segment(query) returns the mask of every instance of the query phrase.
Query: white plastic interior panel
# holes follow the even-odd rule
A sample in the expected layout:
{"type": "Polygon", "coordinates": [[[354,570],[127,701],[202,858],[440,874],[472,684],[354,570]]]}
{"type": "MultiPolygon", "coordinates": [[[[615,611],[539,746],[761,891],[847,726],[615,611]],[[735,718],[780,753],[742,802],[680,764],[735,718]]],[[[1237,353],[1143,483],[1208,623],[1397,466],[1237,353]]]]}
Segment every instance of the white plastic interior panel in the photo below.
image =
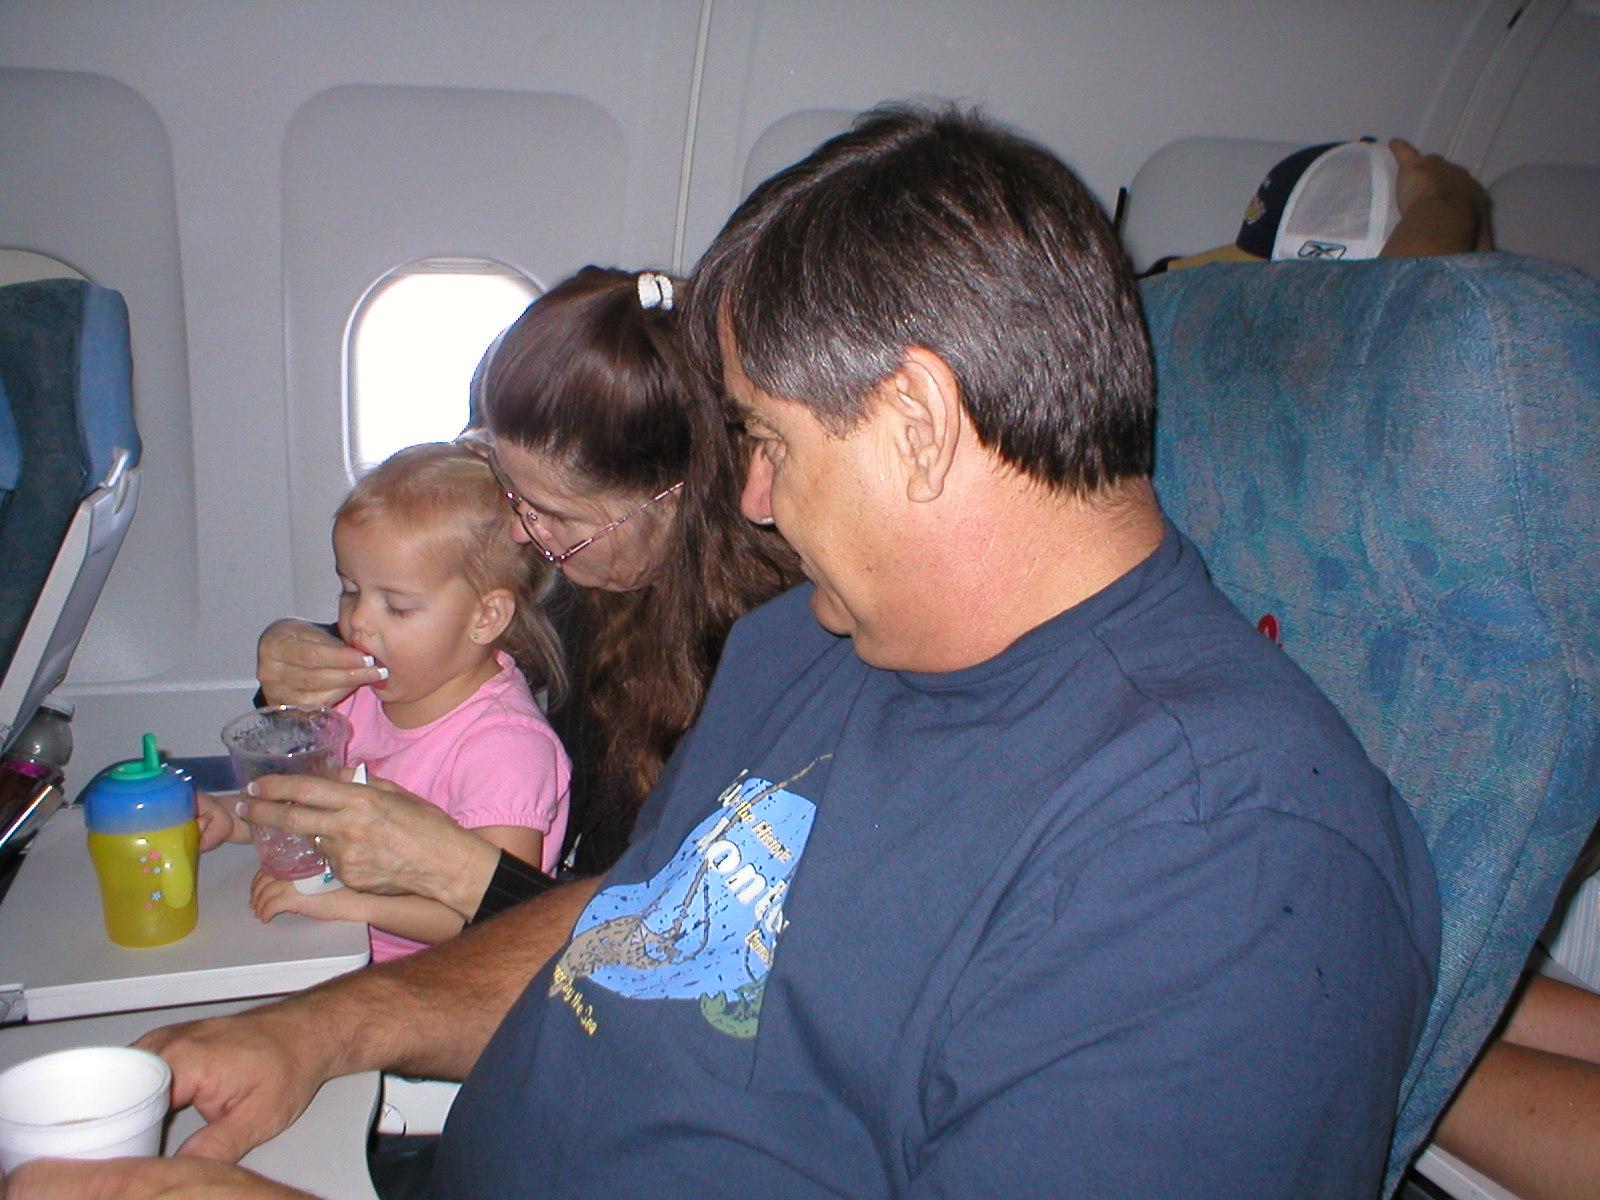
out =
{"type": "Polygon", "coordinates": [[[1190,255],[1234,242],[1250,198],[1268,170],[1287,155],[1308,144],[1231,138],[1194,137],[1181,139],[1157,151],[1139,169],[1130,185],[1123,218],[1122,239],[1136,270],[1143,271],[1160,258],[1175,255],[1190,255]]]}
{"type": "Polygon", "coordinates": [[[1497,245],[1502,249],[1550,258],[1574,266],[1600,281],[1600,166],[1539,165],[1514,168],[1496,180],[1490,188],[1497,245]]]}
{"type": "Polygon", "coordinates": [[[411,1078],[385,1073],[382,1078],[382,1101],[375,1127],[376,1132],[401,1136],[429,1136],[441,1133],[461,1084],[450,1081],[411,1078]]]}
{"type": "MultiPolygon", "coordinates": [[[[1529,164],[1572,163],[1600,164],[1600,7],[1591,0],[1530,0],[1525,14],[1506,40],[1532,42],[1521,55],[1508,52],[1512,69],[1504,72],[1507,95],[1499,105],[1474,114],[1478,127],[1467,132],[1468,161],[1485,181],[1499,179],[1513,168],[1529,164]],[[1474,161],[1477,146],[1482,145],[1481,164],[1474,161]]],[[[1487,79],[1499,83],[1501,74],[1492,63],[1487,79]]]]}
{"type": "MultiPolygon", "coordinates": [[[[351,481],[344,467],[344,338],[349,318],[369,288],[399,264],[435,254],[491,257],[526,274],[542,289],[587,263],[622,262],[631,190],[629,138],[614,116],[599,104],[575,94],[352,85],[313,96],[293,117],[285,139],[283,232],[288,331],[290,492],[294,497],[295,608],[300,615],[328,617],[336,594],[328,536],[331,514],[351,481]]],[[[663,262],[670,249],[672,186],[656,198],[662,217],[650,262],[663,262]]]]}
{"type": "Polygon", "coordinates": [[[163,123],[147,101],[118,81],[83,72],[0,69],[0,156],[7,183],[0,191],[0,245],[64,261],[85,277],[122,292],[129,309],[135,382],[135,412],[148,466],[139,514],[74,660],[70,688],[161,678],[185,660],[198,626],[198,585],[189,397],[171,149],[163,123]]]}
{"type": "Polygon", "coordinates": [[[796,112],[780,119],[762,133],[751,148],[746,161],[740,187],[740,199],[776,172],[798,161],[823,142],[848,128],[858,114],[855,110],[822,109],[796,112]]]}
{"type": "Polygon", "coordinates": [[[1455,1200],[1519,1200],[1519,1197],[1436,1145],[1429,1145],[1417,1161],[1415,1170],[1455,1200]]]}
{"type": "Polygon", "coordinates": [[[1441,79],[1453,73],[1460,45],[1480,18],[1482,5],[1468,0],[1413,6],[1370,0],[1335,6],[1317,3],[1275,4],[1268,21],[1254,0],[1173,0],[1144,4],[1099,0],[1055,4],[1002,0],[975,7],[964,0],[921,0],[912,11],[896,0],[717,0],[710,29],[687,222],[686,253],[697,256],[745,190],[747,166],[765,133],[793,114],[858,110],[885,100],[937,96],[972,102],[1034,134],[1076,167],[1109,210],[1140,164],[1161,147],[1185,135],[1223,135],[1303,144],[1365,134],[1415,135],[1432,114],[1441,79]],[[1349,45],[1351,29],[1362,29],[1360,53],[1307,56],[1304,46],[1349,45]]]}

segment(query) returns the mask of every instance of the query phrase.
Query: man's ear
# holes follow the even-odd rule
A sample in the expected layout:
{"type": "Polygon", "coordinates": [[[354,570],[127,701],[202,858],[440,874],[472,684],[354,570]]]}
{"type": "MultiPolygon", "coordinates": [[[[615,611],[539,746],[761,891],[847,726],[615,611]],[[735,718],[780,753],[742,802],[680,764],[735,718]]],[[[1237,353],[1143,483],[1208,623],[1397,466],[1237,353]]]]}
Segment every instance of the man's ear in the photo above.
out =
{"type": "Polygon", "coordinates": [[[480,597],[478,613],[469,630],[470,640],[482,644],[492,644],[504,633],[515,615],[515,600],[511,591],[504,588],[496,588],[480,597]]]}
{"type": "Polygon", "coordinates": [[[896,448],[906,469],[907,498],[918,503],[933,501],[942,494],[962,435],[965,416],[955,376],[941,357],[926,348],[908,347],[900,366],[884,384],[883,398],[891,407],[896,448]]]}

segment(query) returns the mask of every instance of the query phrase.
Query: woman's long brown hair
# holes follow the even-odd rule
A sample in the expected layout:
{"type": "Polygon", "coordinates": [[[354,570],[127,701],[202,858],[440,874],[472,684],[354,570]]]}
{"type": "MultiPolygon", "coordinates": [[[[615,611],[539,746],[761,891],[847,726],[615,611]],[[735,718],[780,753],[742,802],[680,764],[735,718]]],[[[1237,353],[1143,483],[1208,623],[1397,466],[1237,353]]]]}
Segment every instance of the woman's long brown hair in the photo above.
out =
{"type": "Polygon", "coordinates": [[[629,592],[582,591],[595,621],[589,654],[572,666],[594,715],[606,732],[605,788],[627,797],[629,821],[680,739],[697,717],[732,622],[800,578],[793,554],[774,531],[753,525],[738,510],[746,454],[726,422],[718,383],[690,367],[681,348],[680,315],[674,308],[642,306],[635,273],[590,265],[542,296],[505,332],[484,370],[481,389],[482,415],[494,437],[545,455],[598,489],[648,497],[682,480],[661,561],[646,586],[629,592]]]}

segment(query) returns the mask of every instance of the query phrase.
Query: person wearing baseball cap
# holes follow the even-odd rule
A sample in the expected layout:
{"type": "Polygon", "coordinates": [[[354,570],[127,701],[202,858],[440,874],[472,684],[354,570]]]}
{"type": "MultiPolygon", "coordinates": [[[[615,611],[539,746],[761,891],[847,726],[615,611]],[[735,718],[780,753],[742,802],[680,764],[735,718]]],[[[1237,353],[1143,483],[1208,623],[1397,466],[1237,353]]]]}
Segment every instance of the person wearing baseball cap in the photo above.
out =
{"type": "Polygon", "coordinates": [[[1283,260],[1346,261],[1383,256],[1419,256],[1493,250],[1488,194],[1466,170],[1435,155],[1424,155],[1398,137],[1385,144],[1365,139],[1311,145],[1284,158],[1269,171],[1251,197],[1234,243],[1197,254],[1163,260],[1150,273],[1216,262],[1283,260]]]}

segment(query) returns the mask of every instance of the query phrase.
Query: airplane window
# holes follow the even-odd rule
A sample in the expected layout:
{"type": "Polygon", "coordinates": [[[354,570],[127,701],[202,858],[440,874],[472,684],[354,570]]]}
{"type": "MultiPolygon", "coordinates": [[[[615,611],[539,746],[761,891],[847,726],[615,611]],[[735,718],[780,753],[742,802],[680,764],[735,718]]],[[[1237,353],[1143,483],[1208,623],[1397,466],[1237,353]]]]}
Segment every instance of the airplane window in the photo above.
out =
{"type": "Polygon", "coordinates": [[[440,257],[417,260],[390,273],[371,288],[358,307],[348,332],[347,377],[349,466],[353,477],[406,445],[454,438],[467,423],[469,386],[475,368],[487,346],[540,292],[522,273],[488,259],[440,257]]]}

